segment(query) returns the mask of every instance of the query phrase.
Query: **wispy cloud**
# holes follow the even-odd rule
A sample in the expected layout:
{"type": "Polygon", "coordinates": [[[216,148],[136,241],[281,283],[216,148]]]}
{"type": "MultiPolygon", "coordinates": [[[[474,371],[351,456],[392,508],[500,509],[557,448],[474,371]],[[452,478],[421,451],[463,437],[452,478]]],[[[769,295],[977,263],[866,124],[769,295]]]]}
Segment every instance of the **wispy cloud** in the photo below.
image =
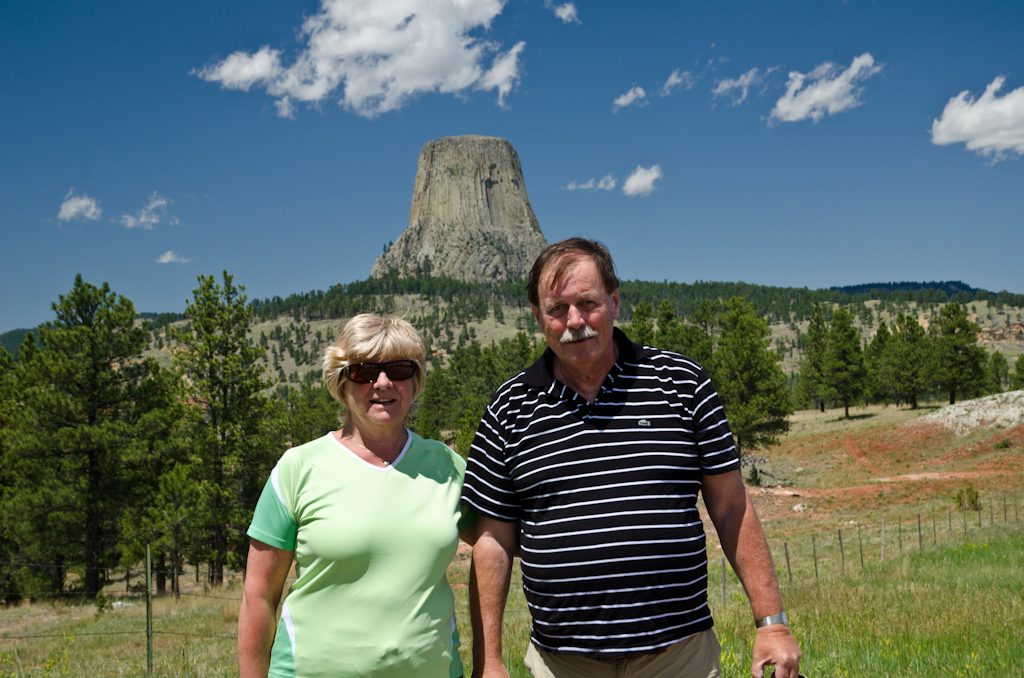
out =
{"type": "Polygon", "coordinates": [[[545,0],[544,4],[545,8],[554,12],[557,17],[565,23],[580,23],[577,8],[573,2],[566,2],[562,4],[556,4],[551,0],[545,0]]]}
{"type": "Polygon", "coordinates": [[[179,223],[176,217],[167,214],[167,206],[174,202],[169,199],[161,196],[154,190],[147,203],[136,215],[124,213],[119,222],[129,228],[141,227],[146,230],[152,230],[156,224],[160,223],[165,216],[169,216],[169,222],[173,225],[179,223]]]}
{"type": "Polygon", "coordinates": [[[594,178],[589,179],[587,182],[579,183],[573,180],[566,186],[566,190],[587,190],[596,191],[600,190],[609,191],[614,190],[618,182],[610,172],[595,183],[594,178]]]}
{"type": "MultiPolygon", "coordinates": [[[[223,88],[247,91],[254,86],[279,99],[276,104],[280,117],[294,117],[296,103],[316,104],[336,95],[342,107],[367,118],[400,108],[414,96],[431,92],[459,94],[472,89],[498,92],[498,104],[504,106],[508,94],[517,86],[523,73],[519,58],[526,44],[521,41],[503,53],[497,43],[478,37],[502,11],[505,0],[478,0],[474,2],[437,2],[433,0],[406,0],[402,2],[365,2],[361,0],[321,0],[320,11],[305,20],[299,33],[303,47],[290,65],[285,65],[281,51],[265,45],[253,53],[240,51],[191,72],[206,81],[220,83],[223,88]]],[[[573,11],[566,10],[563,18],[575,16],[575,7],[566,3],[573,11]]]]}
{"type": "Polygon", "coordinates": [[[97,201],[84,193],[80,194],[76,193],[73,187],[66,195],[57,215],[58,221],[85,220],[98,220],[102,214],[102,209],[97,201]]]}
{"type": "Polygon", "coordinates": [[[678,68],[671,73],[659,92],[662,97],[667,96],[680,87],[685,90],[689,90],[693,88],[696,83],[697,78],[689,71],[681,71],[678,68]]]}
{"type": "Polygon", "coordinates": [[[191,259],[182,257],[172,250],[168,250],[157,258],[155,262],[160,264],[177,263],[189,263],[191,259]]]}
{"type": "Polygon", "coordinates": [[[1020,87],[1001,96],[996,96],[1005,83],[1005,76],[998,76],[987,88],[980,98],[974,99],[967,90],[949,100],[940,118],[934,120],[931,132],[933,144],[944,145],[964,142],[967,149],[972,150],[983,156],[991,156],[994,163],[1004,159],[1009,151],[1024,155],[1024,87],[1020,87]]]}
{"type": "Polygon", "coordinates": [[[662,172],[659,165],[654,165],[649,168],[644,168],[638,164],[636,169],[626,180],[622,189],[624,194],[631,197],[642,196],[647,196],[655,190],[654,183],[662,177],[662,172]]]}
{"type": "Polygon", "coordinates": [[[635,86],[626,93],[616,98],[613,103],[613,112],[616,112],[620,109],[632,105],[642,106],[646,104],[647,93],[640,86],[635,86]]]}
{"type": "Polygon", "coordinates": [[[867,52],[853,59],[851,67],[840,71],[838,66],[830,62],[823,63],[807,74],[790,71],[786,93],[778,100],[769,117],[769,124],[779,121],[794,122],[811,118],[815,123],[822,119],[826,113],[832,115],[861,105],[862,88],[859,84],[881,71],[884,65],[876,65],[873,56],[867,52]]]}
{"type": "Polygon", "coordinates": [[[733,96],[732,106],[737,106],[746,99],[750,88],[759,86],[764,82],[768,75],[774,71],[776,67],[769,68],[763,72],[755,67],[738,78],[720,80],[712,92],[715,98],[728,95],[733,96]]]}

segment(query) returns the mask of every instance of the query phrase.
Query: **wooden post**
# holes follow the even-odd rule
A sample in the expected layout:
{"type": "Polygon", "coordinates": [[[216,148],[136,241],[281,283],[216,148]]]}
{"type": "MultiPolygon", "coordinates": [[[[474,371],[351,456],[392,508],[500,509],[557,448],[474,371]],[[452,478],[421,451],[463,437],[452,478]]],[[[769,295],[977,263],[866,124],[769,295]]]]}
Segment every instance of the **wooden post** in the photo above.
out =
{"type": "Polygon", "coordinates": [[[884,518],[881,523],[881,542],[880,549],[881,547],[880,556],[880,562],[884,562],[885,552],[885,523],[884,518]]]}
{"type": "Polygon", "coordinates": [[[722,598],[723,606],[725,606],[727,598],[726,577],[726,567],[724,555],[721,559],[722,587],[722,598]]]}
{"type": "Polygon", "coordinates": [[[784,547],[786,559],[788,576],[789,578],[790,585],[792,585],[792,574],[790,564],[790,560],[788,548],[788,542],[784,542],[784,547]]]}
{"type": "Polygon", "coordinates": [[[862,571],[864,568],[863,543],[861,533],[861,527],[858,522],[858,539],[859,543],[860,559],[862,571]]]}
{"type": "Polygon", "coordinates": [[[898,518],[898,536],[899,552],[901,559],[903,555],[902,542],[902,521],[898,518]]]}
{"type": "Polygon", "coordinates": [[[948,508],[949,531],[951,533],[952,528],[951,525],[951,504],[948,508]]]}
{"type": "Polygon", "coordinates": [[[965,505],[963,512],[962,511],[963,517],[963,527],[964,535],[966,538],[967,534],[967,529],[966,514],[967,508],[965,505]]]}
{"type": "Polygon", "coordinates": [[[152,640],[153,631],[152,626],[152,571],[150,545],[147,544],[146,549],[146,625],[147,647],[147,675],[152,676],[153,672],[153,663],[152,640]]]}
{"type": "Polygon", "coordinates": [[[922,534],[921,519],[921,515],[922,514],[918,513],[917,518],[917,522],[919,542],[919,551],[922,547],[922,534]]]}
{"type": "Polygon", "coordinates": [[[816,536],[812,533],[812,546],[814,565],[815,577],[816,583],[818,580],[818,564],[816,550],[816,536]]]}
{"type": "Polygon", "coordinates": [[[982,527],[982,503],[979,496],[979,498],[977,503],[978,523],[979,528],[982,527]]]}
{"type": "Polygon", "coordinates": [[[990,526],[994,525],[994,501],[990,501],[989,505],[990,507],[990,526]]]}
{"type": "Polygon", "coordinates": [[[1004,523],[1008,522],[1007,501],[1006,497],[1006,493],[1004,491],[1003,495],[1004,515],[1004,523]]]}
{"type": "Polygon", "coordinates": [[[935,515],[935,510],[932,506],[933,529],[933,545],[937,545],[937,529],[935,515]]]}
{"type": "Polygon", "coordinates": [[[845,574],[845,556],[843,543],[841,529],[838,529],[838,534],[840,551],[841,555],[841,574],[845,574]]]}

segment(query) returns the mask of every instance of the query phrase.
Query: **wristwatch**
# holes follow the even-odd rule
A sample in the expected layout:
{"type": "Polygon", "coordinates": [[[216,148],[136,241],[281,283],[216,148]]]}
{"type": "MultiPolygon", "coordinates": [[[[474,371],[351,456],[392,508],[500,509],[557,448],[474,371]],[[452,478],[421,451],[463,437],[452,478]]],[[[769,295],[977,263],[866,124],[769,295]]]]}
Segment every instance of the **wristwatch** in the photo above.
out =
{"type": "Polygon", "coordinates": [[[784,610],[782,612],[757,619],[755,619],[755,627],[758,628],[771,625],[780,624],[788,626],[788,619],[784,610]]]}

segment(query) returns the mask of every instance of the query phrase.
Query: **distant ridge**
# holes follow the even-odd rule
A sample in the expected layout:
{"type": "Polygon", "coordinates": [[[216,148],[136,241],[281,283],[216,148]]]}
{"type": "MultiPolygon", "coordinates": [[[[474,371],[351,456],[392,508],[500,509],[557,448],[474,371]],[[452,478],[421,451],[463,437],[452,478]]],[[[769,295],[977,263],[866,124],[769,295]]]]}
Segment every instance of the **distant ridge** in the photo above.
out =
{"type": "Polygon", "coordinates": [[[983,291],[978,288],[974,288],[960,281],[944,281],[940,282],[900,282],[874,283],[846,286],[831,286],[830,290],[844,292],[848,294],[870,294],[874,289],[888,292],[895,291],[909,291],[913,292],[931,289],[942,290],[951,296],[959,292],[966,292],[974,295],[979,291],[983,291]]]}

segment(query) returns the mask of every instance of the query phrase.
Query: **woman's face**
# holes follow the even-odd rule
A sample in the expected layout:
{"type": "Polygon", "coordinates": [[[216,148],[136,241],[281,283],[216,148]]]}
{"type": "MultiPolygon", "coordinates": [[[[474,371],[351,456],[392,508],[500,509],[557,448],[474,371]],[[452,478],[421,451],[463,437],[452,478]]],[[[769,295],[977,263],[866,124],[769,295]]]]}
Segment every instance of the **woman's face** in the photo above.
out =
{"type": "MultiPolygon", "coordinates": [[[[411,405],[414,388],[413,378],[393,382],[382,369],[374,383],[361,384],[350,380],[346,383],[345,398],[353,426],[358,429],[380,431],[402,427],[411,405]]],[[[376,362],[384,363],[395,360],[402,360],[402,357],[390,357],[376,362]]]]}

